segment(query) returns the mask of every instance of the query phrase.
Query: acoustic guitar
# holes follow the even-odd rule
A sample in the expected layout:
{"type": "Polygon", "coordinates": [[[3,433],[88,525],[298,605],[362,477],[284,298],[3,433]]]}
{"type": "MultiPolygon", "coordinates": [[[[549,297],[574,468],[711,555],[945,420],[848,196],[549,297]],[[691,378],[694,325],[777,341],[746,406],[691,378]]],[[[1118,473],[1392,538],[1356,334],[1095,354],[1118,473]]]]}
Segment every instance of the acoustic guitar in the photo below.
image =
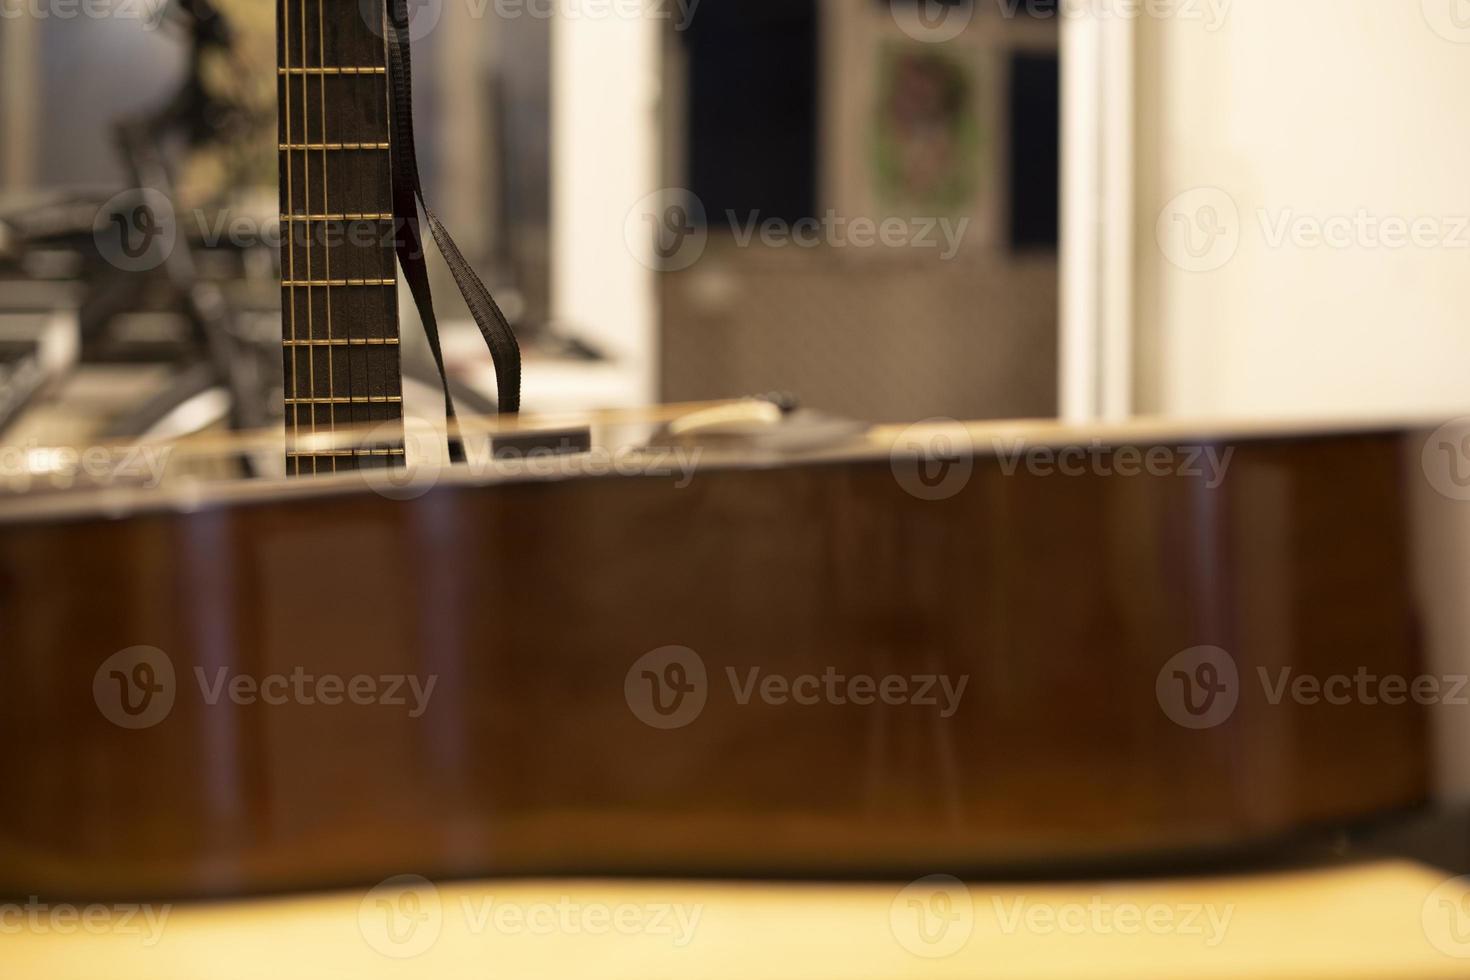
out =
{"type": "Polygon", "coordinates": [[[168,467],[285,444],[291,478],[81,489],[0,500],[0,787],[0,892],[86,900],[222,896],[372,884],[393,875],[912,876],[1191,864],[1325,837],[1458,801],[1464,790],[1450,698],[1461,637],[1426,633],[1456,601],[1429,572],[1457,506],[1455,483],[1434,486],[1421,463],[1440,451],[1423,426],[1135,425],[1113,428],[938,422],[907,428],[825,426],[754,402],[559,419],[466,419],[454,429],[476,454],[451,468],[413,466],[403,442],[393,250],[380,236],[394,214],[388,53],[354,2],[280,0],[282,220],[292,227],[283,262],[286,431],[174,445],[168,467]],[[484,453],[486,441],[574,423],[590,428],[585,453],[484,453]],[[375,237],[321,247],[318,233],[355,227],[375,237]],[[1424,678],[1443,681],[1435,704],[1413,692],[1424,678]]]}

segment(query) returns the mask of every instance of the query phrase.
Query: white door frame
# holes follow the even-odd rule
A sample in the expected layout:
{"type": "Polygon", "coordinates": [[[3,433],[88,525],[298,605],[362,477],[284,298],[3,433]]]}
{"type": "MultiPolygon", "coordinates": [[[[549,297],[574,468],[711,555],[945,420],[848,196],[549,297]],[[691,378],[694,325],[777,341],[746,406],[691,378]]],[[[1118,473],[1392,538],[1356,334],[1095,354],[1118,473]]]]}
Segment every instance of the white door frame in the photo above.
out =
{"type": "Polygon", "coordinates": [[[1133,413],[1133,342],[1134,196],[1133,177],[1134,115],[1134,20],[1106,14],[1107,0],[1087,0],[1068,6],[1075,12],[1063,19],[1061,48],[1062,110],[1060,324],[1058,382],[1060,416],[1070,422],[1123,419],[1133,413]]]}

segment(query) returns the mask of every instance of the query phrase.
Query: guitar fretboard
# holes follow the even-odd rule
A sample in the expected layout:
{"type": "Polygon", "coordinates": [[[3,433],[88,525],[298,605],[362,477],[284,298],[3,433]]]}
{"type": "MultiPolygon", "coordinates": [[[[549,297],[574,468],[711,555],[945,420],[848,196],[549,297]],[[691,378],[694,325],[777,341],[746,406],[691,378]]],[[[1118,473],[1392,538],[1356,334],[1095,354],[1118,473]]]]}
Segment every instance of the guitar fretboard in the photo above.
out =
{"type": "Polygon", "coordinates": [[[371,26],[364,15],[380,7],[357,0],[278,0],[277,32],[285,421],[289,443],[286,471],[295,476],[401,463],[403,455],[401,389],[392,209],[386,52],[381,21],[371,26]],[[318,447],[302,448],[304,438],[353,426],[366,426],[375,432],[372,445],[316,451],[318,447]]]}

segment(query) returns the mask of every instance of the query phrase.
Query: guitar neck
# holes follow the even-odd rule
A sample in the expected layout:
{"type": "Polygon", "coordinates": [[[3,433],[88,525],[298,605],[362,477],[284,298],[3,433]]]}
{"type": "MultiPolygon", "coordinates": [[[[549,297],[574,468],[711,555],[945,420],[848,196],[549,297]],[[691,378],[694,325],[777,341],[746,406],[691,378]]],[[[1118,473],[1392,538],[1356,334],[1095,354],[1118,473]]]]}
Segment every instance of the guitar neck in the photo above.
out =
{"type": "Polygon", "coordinates": [[[277,27],[285,423],[290,440],[287,473],[301,476],[403,462],[401,386],[390,166],[389,85],[383,23],[370,24],[363,13],[375,7],[352,0],[278,0],[277,27]],[[372,446],[349,449],[302,448],[301,438],[355,426],[373,429],[372,446]]]}

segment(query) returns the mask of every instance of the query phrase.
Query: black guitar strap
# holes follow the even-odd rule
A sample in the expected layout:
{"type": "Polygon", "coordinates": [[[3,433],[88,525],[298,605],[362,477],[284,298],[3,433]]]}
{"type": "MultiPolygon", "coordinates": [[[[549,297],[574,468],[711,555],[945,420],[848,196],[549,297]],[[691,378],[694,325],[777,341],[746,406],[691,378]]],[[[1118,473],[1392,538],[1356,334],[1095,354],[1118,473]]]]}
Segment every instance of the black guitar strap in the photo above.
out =
{"type": "MultiPolygon", "coordinates": [[[[489,292],[424,199],[416,160],[412,116],[410,37],[407,0],[387,0],[387,59],[391,101],[391,158],[396,252],[418,311],[443,384],[447,420],[453,422],[455,414],[434,311],[418,216],[418,205],[422,205],[432,235],[490,351],[496,375],[499,413],[512,414],[519,412],[521,375],[520,350],[512,328],[489,292]]],[[[465,456],[459,440],[450,439],[451,461],[462,462],[465,456]]]]}

